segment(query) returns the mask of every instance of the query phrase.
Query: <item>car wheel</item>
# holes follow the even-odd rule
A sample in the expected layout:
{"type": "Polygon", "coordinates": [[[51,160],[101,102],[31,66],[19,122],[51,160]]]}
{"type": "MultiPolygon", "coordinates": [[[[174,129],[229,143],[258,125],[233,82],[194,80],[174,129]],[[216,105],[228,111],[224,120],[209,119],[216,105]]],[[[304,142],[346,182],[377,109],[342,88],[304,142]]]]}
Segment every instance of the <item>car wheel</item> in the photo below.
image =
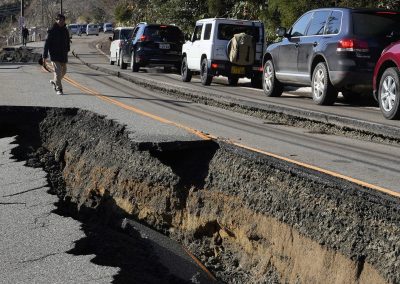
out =
{"type": "Polygon", "coordinates": [[[263,77],[262,82],[264,94],[269,97],[278,97],[282,95],[283,89],[283,85],[276,79],[274,67],[272,60],[268,60],[264,65],[263,72],[263,77]]]}
{"type": "Polygon", "coordinates": [[[399,81],[400,73],[397,68],[388,68],[383,74],[380,81],[379,86],[379,90],[378,95],[379,105],[384,117],[391,120],[398,119],[400,118],[400,106],[399,108],[400,102],[400,79],[399,81]]]}
{"type": "Polygon", "coordinates": [[[319,105],[333,105],[338,95],[338,93],[333,86],[330,81],[327,66],[325,62],[318,63],[313,72],[312,81],[312,97],[315,103],[319,105]]]}
{"type": "Polygon", "coordinates": [[[138,72],[140,67],[139,66],[135,59],[136,58],[135,53],[136,52],[132,51],[131,56],[131,60],[130,65],[132,73],[133,72],[138,72]]]}
{"type": "Polygon", "coordinates": [[[120,69],[127,69],[127,62],[126,64],[123,60],[123,52],[121,51],[119,58],[119,63],[120,69]]]}
{"type": "Polygon", "coordinates": [[[121,54],[120,53],[116,54],[116,61],[118,67],[119,65],[120,61],[120,57],[119,56],[117,56],[121,54]]]}
{"type": "Polygon", "coordinates": [[[190,82],[192,77],[192,73],[190,69],[188,68],[187,63],[187,59],[185,56],[182,61],[181,68],[181,77],[183,82],[190,82]]]}
{"type": "Polygon", "coordinates": [[[111,55],[110,56],[110,65],[114,65],[115,61],[112,60],[111,55]]]}
{"type": "Polygon", "coordinates": [[[201,80],[202,85],[203,85],[207,86],[211,84],[213,76],[209,75],[208,70],[208,65],[207,60],[208,59],[204,58],[201,63],[201,68],[200,72],[201,80]]]}
{"type": "Polygon", "coordinates": [[[228,78],[228,82],[229,86],[236,86],[238,83],[239,78],[235,76],[229,76],[228,78]]]}

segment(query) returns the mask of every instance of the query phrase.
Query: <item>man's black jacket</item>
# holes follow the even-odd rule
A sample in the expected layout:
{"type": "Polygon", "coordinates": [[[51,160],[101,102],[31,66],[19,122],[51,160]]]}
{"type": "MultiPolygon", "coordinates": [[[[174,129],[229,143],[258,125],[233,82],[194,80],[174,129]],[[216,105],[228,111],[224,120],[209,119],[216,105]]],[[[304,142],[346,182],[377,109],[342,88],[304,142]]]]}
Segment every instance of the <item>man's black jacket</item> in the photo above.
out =
{"type": "Polygon", "coordinates": [[[48,32],[48,35],[45,43],[43,57],[47,58],[49,52],[50,54],[51,61],[55,61],[63,63],[68,63],[68,53],[70,50],[70,41],[68,29],[64,26],[65,27],[60,27],[56,22],[48,32]]]}

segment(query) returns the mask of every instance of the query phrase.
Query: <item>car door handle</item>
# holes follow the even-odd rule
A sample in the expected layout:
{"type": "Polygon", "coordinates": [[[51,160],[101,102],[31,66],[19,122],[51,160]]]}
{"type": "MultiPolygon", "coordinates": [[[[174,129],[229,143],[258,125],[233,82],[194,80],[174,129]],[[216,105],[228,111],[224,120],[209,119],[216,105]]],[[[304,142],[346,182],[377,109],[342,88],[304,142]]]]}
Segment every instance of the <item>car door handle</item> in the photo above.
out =
{"type": "Polygon", "coordinates": [[[313,48],[314,47],[318,46],[318,42],[314,42],[313,44],[313,48]]]}

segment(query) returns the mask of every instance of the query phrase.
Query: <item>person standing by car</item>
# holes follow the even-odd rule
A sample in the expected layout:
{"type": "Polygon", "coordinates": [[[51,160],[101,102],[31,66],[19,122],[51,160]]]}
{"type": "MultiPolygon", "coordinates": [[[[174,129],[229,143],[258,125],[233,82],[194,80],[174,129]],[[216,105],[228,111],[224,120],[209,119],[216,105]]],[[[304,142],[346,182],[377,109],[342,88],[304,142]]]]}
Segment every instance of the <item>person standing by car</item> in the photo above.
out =
{"type": "Polygon", "coordinates": [[[65,24],[65,16],[61,14],[57,14],[56,21],[53,26],[48,32],[47,38],[45,42],[43,57],[43,63],[45,66],[47,57],[50,52],[50,57],[54,71],[54,79],[50,81],[58,95],[63,95],[63,90],[61,80],[65,75],[67,71],[68,53],[70,50],[70,39],[68,30],[65,24]]]}
{"type": "Polygon", "coordinates": [[[22,28],[22,45],[25,46],[27,45],[27,40],[29,35],[29,31],[26,27],[25,24],[22,28]]]}

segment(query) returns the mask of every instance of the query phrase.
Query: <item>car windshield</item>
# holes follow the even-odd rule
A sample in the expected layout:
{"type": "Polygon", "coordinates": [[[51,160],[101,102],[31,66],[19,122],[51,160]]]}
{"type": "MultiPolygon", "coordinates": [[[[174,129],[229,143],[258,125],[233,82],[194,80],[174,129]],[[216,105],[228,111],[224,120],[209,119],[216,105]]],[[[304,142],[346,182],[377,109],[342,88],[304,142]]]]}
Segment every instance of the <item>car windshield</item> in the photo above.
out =
{"type": "Polygon", "coordinates": [[[160,42],[182,42],[184,41],[184,37],[183,33],[178,27],[170,26],[164,26],[160,25],[162,26],[148,26],[145,30],[144,35],[149,36],[150,36],[153,41],[160,42]]]}
{"type": "Polygon", "coordinates": [[[383,12],[365,13],[357,12],[353,14],[353,24],[354,34],[359,36],[374,37],[381,37],[385,36],[387,37],[394,36],[398,36],[400,29],[400,13],[392,12],[383,12]]]}
{"type": "Polygon", "coordinates": [[[218,39],[221,40],[231,40],[235,34],[244,33],[253,36],[256,42],[260,41],[259,40],[259,27],[241,25],[229,24],[219,24],[218,27],[218,39]]]}

